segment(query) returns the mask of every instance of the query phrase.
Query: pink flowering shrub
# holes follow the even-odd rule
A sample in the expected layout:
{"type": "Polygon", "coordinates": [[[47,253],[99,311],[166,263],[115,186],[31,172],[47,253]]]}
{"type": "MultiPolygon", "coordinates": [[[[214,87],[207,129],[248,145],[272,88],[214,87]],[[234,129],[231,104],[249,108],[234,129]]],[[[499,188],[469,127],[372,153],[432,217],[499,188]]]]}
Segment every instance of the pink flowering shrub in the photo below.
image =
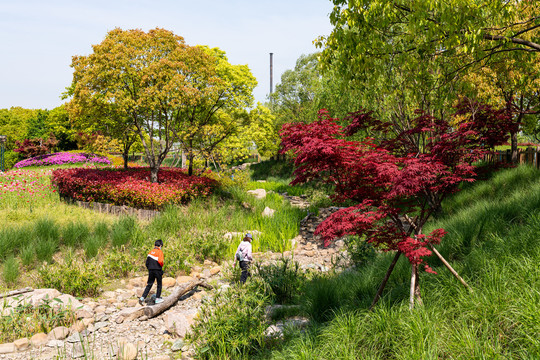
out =
{"type": "Polygon", "coordinates": [[[34,157],[20,161],[14,165],[15,168],[19,168],[31,166],[43,166],[58,165],[80,163],[94,163],[110,165],[111,161],[106,157],[90,153],[77,153],[61,152],[59,153],[47,154],[34,157]]]}
{"type": "Polygon", "coordinates": [[[62,169],[54,170],[52,174],[52,182],[57,188],[61,196],[81,201],[112,203],[116,205],[125,205],[138,208],[151,209],[159,209],[169,204],[180,204],[195,198],[208,196],[219,183],[206,177],[188,176],[183,170],[174,168],[161,168],[158,174],[158,183],[149,182],[150,172],[148,168],[137,168],[125,170],[117,169],[96,169],[74,168],[72,169],[62,169]]]}

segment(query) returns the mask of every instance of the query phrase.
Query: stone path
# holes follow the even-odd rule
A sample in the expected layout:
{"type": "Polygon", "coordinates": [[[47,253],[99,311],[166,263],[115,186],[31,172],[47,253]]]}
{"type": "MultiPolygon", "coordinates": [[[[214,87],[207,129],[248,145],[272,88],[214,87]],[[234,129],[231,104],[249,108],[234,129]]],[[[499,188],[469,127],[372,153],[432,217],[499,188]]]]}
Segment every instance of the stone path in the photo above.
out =
{"type": "MultiPolygon", "coordinates": [[[[191,359],[195,352],[182,340],[194,320],[204,298],[212,296],[214,292],[229,286],[223,277],[223,272],[233,264],[226,261],[220,265],[206,260],[203,265],[192,268],[191,276],[164,279],[164,296],[168,295],[174,287],[199,278],[205,279],[216,287],[213,291],[195,290],[188,294],[174,306],[156,318],[149,319],[143,318],[134,319],[129,316],[140,307],[137,301],[144,288],[147,279],[145,274],[122,282],[122,287],[112,291],[106,291],[97,299],[87,298],[76,304],[81,309],[77,312],[78,320],[71,328],[55,329],[48,334],[37,334],[29,339],[20,339],[13,343],[0,345],[0,359],[77,359],[84,358],[85,352],[88,358],[101,359],[132,359],[167,360],[175,358],[191,359]]],[[[319,216],[309,215],[301,222],[300,234],[292,240],[293,250],[282,253],[254,253],[254,259],[263,264],[274,263],[283,258],[292,258],[299,263],[301,268],[325,272],[333,266],[340,266],[349,260],[342,240],[337,241],[327,248],[323,247],[320,239],[312,234],[319,222],[339,208],[320,209],[319,216]]],[[[61,295],[55,290],[48,289],[25,294],[29,301],[35,303],[47,293],[52,297],[61,295]]],[[[305,200],[299,197],[287,197],[296,206],[307,207],[305,200]]]]}

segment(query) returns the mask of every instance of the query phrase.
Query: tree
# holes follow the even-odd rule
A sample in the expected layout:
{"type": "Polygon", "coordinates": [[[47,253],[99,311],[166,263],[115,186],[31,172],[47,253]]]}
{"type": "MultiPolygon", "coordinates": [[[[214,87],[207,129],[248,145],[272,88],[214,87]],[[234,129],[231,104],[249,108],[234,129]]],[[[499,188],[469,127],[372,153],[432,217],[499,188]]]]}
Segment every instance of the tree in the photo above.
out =
{"type": "Polygon", "coordinates": [[[504,0],[471,2],[467,0],[447,1],[440,0],[410,1],[362,0],[358,1],[336,0],[330,19],[334,28],[329,36],[319,38],[317,45],[325,49],[320,53],[323,69],[337,74],[361,95],[361,106],[373,108],[380,118],[403,127],[414,117],[414,111],[419,108],[441,119],[447,119],[451,114],[453,105],[460,94],[459,83],[467,71],[473,71],[494,61],[521,61],[526,57],[537,63],[540,49],[540,3],[536,1],[504,0]]]}
{"type": "MultiPolygon", "coordinates": [[[[215,86],[220,84],[221,80],[216,76],[215,60],[202,49],[185,44],[184,39],[166,30],[157,28],[146,32],[139,30],[123,30],[118,28],[109,32],[101,43],[93,46],[93,53],[87,56],[74,56],[72,62],[74,70],[73,82],[68,92],[72,97],[67,109],[74,118],[86,116],[91,117],[104,107],[110,115],[110,119],[134,127],[143,145],[150,169],[150,180],[157,183],[159,168],[177,137],[177,133],[186,124],[183,115],[190,110],[195,111],[196,107],[215,86]]],[[[100,118],[93,117],[94,121],[100,122],[100,118]]]]}
{"type": "Polygon", "coordinates": [[[178,107],[179,126],[173,127],[172,131],[178,138],[189,159],[188,175],[193,174],[193,162],[196,151],[207,156],[213,152],[225,139],[238,132],[240,128],[248,125],[249,117],[245,109],[253,104],[253,90],[257,83],[247,65],[233,65],[228,62],[225,52],[217,48],[210,48],[206,46],[199,46],[200,50],[204,51],[210,60],[209,67],[216,69],[211,78],[204,78],[194,85],[200,96],[188,104],[178,107]]]}
{"type": "MultiPolygon", "coordinates": [[[[404,254],[412,266],[410,302],[411,309],[415,300],[421,301],[418,279],[418,266],[423,264],[427,272],[434,272],[425,262],[423,258],[434,252],[444,261],[434,246],[440,242],[445,233],[443,229],[437,229],[429,234],[423,234],[423,228],[430,216],[438,209],[447,195],[457,190],[460,183],[474,181],[475,170],[472,164],[483,154],[482,143],[487,140],[488,134],[479,131],[483,124],[470,118],[453,128],[445,121],[418,110],[417,117],[411,120],[410,127],[402,129],[397,135],[393,136],[394,127],[373,117],[373,112],[363,111],[352,113],[345,119],[349,124],[346,128],[337,124],[338,119],[331,118],[325,110],[321,110],[319,120],[310,124],[286,124],[281,131],[283,151],[290,151],[295,158],[294,184],[316,181],[334,185],[333,198],[338,201],[351,201],[357,204],[337,211],[318,226],[316,233],[322,234],[326,245],[333,239],[347,235],[358,235],[382,251],[395,251],[396,255],[376,296],[372,306],[376,303],[400,255],[404,254]],[[378,142],[371,137],[357,142],[348,138],[359,131],[365,131],[371,128],[384,135],[378,142]]],[[[511,117],[507,116],[500,121],[511,121],[511,117]]],[[[505,141],[504,137],[498,139],[499,143],[505,141]]],[[[449,269],[459,277],[448,264],[449,269]]]]}

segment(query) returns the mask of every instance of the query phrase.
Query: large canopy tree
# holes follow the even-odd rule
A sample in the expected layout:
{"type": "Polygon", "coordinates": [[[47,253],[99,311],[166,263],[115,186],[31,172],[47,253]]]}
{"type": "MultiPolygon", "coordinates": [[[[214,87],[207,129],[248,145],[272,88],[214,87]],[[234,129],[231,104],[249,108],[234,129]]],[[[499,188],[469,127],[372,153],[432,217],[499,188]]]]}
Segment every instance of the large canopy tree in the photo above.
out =
{"type": "Polygon", "coordinates": [[[156,28],[147,32],[140,30],[123,30],[118,28],[109,32],[101,43],[93,46],[93,53],[87,56],[74,56],[72,63],[74,70],[73,81],[68,93],[73,96],[67,107],[73,117],[93,117],[95,121],[103,121],[95,115],[101,114],[104,109],[110,113],[109,119],[125,123],[127,128],[134,127],[143,145],[151,172],[151,182],[158,182],[158,170],[177,137],[178,130],[183,128],[186,109],[194,109],[207,95],[208,88],[222,82],[216,74],[215,60],[201,48],[187,45],[183,38],[163,29],[156,28]]]}
{"type": "Polygon", "coordinates": [[[412,1],[404,0],[362,0],[358,1],[334,0],[335,7],[329,17],[334,28],[330,35],[319,39],[318,45],[324,48],[321,55],[323,67],[339,75],[361,94],[362,104],[375,110],[380,117],[401,127],[406,126],[414,116],[415,109],[419,108],[443,119],[449,119],[451,108],[459,94],[457,84],[469,69],[488,65],[493,61],[522,61],[525,56],[537,61],[540,50],[540,3],[536,1],[506,0],[456,1],[438,0],[412,1]]]}

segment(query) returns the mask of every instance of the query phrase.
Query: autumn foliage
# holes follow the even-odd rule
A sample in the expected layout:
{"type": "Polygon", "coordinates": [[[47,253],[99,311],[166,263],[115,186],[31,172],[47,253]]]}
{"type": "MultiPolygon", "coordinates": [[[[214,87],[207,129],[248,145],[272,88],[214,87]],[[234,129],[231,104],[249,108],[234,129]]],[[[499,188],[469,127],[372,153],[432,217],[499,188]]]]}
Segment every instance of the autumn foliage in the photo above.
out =
{"type": "MultiPolygon", "coordinates": [[[[326,246],[333,239],[347,235],[359,235],[382,251],[397,251],[405,255],[413,265],[424,264],[426,271],[434,272],[422,259],[431,254],[430,246],[439,244],[446,231],[438,228],[429,234],[423,234],[422,229],[429,217],[439,208],[444,198],[457,190],[460,183],[474,181],[475,171],[473,164],[486,151],[482,145],[489,138],[489,146],[508,139],[500,134],[494,140],[489,133],[481,132],[487,127],[477,118],[469,117],[453,128],[446,122],[419,111],[407,129],[398,129],[375,119],[372,113],[363,110],[350,114],[345,120],[350,124],[346,127],[338,125],[338,119],[331,118],[325,110],[320,110],[318,121],[308,124],[300,123],[286,124],[282,129],[282,151],[291,153],[295,160],[294,185],[311,181],[320,181],[334,186],[333,198],[338,201],[356,204],[339,210],[319,225],[315,232],[322,235],[326,246]],[[350,140],[350,136],[361,130],[371,130],[380,134],[380,139],[366,138],[361,141],[350,140]]],[[[500,114],[499,121],[510,121],[512,117],[504,117],[500,114]]]]}
{"type": "Polygon", "coordinates": [[[163,168],[158,175],[158,183],[149,182],[150,172],[149,168],[137,168],[125,170],[113,169],[101,169],[74,168],[70,169],[59,169],[52,172],[52,182],[58,189],[60,195],[67,198],[82,201],[110,203],[148,209],[160,209],[167,205],[183,203],[197,197],[203,197],[209,195],[217,185],[217,182],[206,177],[188,176],[184,171],[174,168],[163,168]]]}

